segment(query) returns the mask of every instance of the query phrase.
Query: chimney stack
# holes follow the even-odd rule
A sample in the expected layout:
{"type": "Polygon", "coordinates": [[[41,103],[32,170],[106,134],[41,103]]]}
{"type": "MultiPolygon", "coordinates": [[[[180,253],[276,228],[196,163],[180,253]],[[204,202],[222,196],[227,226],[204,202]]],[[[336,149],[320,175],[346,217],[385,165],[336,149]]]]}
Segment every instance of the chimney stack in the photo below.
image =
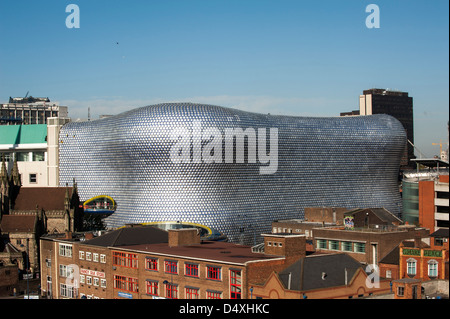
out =
{"type": "Polygon", "coordinates": [[[169,247],[175,247],[193,245],[200,244],[201,241],[200,236],[200,232],[195,228],[188,228],[184,229],[172,229],[168,230],[168,235],[169,247]]]}

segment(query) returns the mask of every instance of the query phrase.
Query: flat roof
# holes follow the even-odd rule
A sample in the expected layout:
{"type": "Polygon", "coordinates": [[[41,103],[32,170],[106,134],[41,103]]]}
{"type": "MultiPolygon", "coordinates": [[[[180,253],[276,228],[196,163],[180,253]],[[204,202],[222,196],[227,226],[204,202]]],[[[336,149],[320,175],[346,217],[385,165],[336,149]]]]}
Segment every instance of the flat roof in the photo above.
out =
{"type": "Polygon", "coordinates": [[[209,241],[203,241],[202,243],[191,245],[170,247],[167,243],[145,244],[125,246],[115,247],[116,248],[151,254],[164,255],[169,258],[172,257],[209,261],[229,263],[242,265],[248,262],[284,258],[284,256],[270,255],[259,253],[253,253],[251,250],[251,246],[239,245],[227,242],[209,241]]]}
{"type": "Polygon", "coordinates": [[[417,159],[411,159],[411,161],[421,164],[428,167],[438,167],[436,166],[443,167],[449,167],[449,162],[447,161],[443,161],[442,159],[436,158],[423,158],[419,159],[415,158],[417,159]]]}

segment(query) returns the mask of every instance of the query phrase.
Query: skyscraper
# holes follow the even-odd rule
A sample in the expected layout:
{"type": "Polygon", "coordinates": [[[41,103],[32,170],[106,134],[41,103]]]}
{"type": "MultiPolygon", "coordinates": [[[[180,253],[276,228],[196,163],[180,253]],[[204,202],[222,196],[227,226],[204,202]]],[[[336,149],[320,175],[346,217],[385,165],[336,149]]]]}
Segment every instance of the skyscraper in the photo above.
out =
{"type": "MultiPolygon", "coordinates": [[[[392,91],[385,89],[380,89],[372,88],[374,89],[364,90],[362,95],[359,98],[359,115],[386,114],[390,115],[398,119],[406,130],[407,138],[414,145],[414,134],[413,111],[413,98],[408,96],[408,92],[392,91]]],[[[409,143],[407,143],[407,152],[401,162],[402,166],[409,165],[412,158],[415,158],[413,146],[409,143]]]]}

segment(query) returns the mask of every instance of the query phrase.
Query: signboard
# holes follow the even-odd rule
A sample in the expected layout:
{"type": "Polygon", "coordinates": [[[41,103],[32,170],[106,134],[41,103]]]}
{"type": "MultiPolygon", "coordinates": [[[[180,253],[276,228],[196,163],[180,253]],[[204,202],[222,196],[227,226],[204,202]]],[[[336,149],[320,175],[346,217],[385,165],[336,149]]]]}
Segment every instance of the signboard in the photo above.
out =
{"type": "MultiPolygon", "coordinates": [[[[438,250],[423,250],[423,257],[428,257],[441,258],[442,256],[442,251],[438,250]]],[[[411,249],[403,248],[403,255],[414,256],[421,256],[421,254],[420,249],[411,249]]]]}
{"type": "Polygon", "coordinates": [[[424,250],[423,252],[423,256],[426,257],[442,257],[442,251],[434,250],[424,250]]]}
{"type": "Polygon", "coordinates": [[[407,249],[403,248],[403,255],[418,256],[420,256],[420,250],[418,249],[407,249]]]}
{"type": "Polygon", "coordinates": [[[80,269],[80,274],[83,275],[93,276],[101,278],[105,278],[105,273],[103,272],[96,271],[88,269],[80,269]]]}
{"type": "Polygon", "coordinates": [[[354,216],[345,216],[344,218],[344,222],[345,230],[354,230],[354,216]]]}
{"type": "Polygon", "coordinates": [[[124,298],[132,299],[132,297],[133,299],[132,294],[123,292],[118,292],[118,296],[124,298]]]}

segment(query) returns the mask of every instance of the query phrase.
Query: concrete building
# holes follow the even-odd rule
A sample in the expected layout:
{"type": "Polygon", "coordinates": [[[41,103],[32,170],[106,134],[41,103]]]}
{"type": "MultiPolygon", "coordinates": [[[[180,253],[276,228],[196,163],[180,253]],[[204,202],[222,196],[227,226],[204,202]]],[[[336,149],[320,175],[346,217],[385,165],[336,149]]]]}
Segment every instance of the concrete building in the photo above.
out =
{"type": "Polygon", "coordinates": [[[15,161],[17,165],[20,175],[21,187],[44,187],[48,186],[53,187],[59,186],[59,129],[69,120],[61,118],[49,118],[47,124],[9,125],[0,125],[0,154],[4,159],[8,173],[11,171],[15,161]]]}
{"type": "Polygon", "coordinates": [[[0,104],[0,124],[13,125],[45,124],[46,124],[48,118],[68,118],[68,106],[61,106],[57,103],[53,103],[47,98],[35,98],[31,96],[30,97],[20,98],[22,97],[12,98],[10,96],[9,103],[0,104]]]}
{"type": "Polygon", "coordinates": [[[417,163],[417,171],[406,173],[402,181],[402,190],[403,208],[402,219],[407,222],[429,228],[432,233],[440,228],[449,228],[449,180],[448,169],[449,163],[439,159],[414,159],[413,161],[417,163]]]}

